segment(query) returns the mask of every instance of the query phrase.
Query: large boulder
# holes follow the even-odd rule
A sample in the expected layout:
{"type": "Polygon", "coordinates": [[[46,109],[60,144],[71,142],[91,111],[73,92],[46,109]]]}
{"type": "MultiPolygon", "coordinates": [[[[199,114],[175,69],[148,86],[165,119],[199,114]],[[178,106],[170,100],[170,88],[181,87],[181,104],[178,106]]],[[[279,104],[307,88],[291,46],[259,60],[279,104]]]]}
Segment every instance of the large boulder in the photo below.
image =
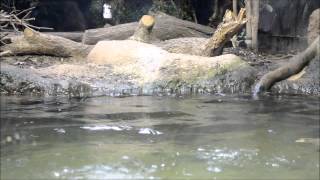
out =
{"type": "Polygon", "coordinates": [[[182,54],[170,53],[154,45],[128,40],[123,41],[101,41],[94,47],[88,56],[88,62],[78,62],[58,63],[44,67],[29,68],[21,69],[19,67],[2,64],[0,76],[1,78],[0,91],[7,94],[15,94],[38,93],[48,95],[67,95],[71,97],[82,97],[108,95],[112,96],[131,95],[180,94],[203,93],[213,93],[217,92],[226,93],[247,93],[251,91],[251,87],[256,77],[256,71],[239,57],[235,55],[230,54],[214,57],[204,57],[182,54]]]}
{"type": "Polygon", "coordinates": [[[308,33],[308,44],[311,44],[316,38],[316,37],[320,35],[320,8],[312,12],[312,13],[309,18],[308,33]]]}
{"type": "Polygon", "coordinates": [[[140,84],[153,83],[153,82],[166,81],[166,82],[173,81],[186,82],[190,84],[205,80],[211,79],[217,75],[232,71],[241,67],[248,66],[248,64],[239,57],[231,54],[213,57],[205,57],[182,54],[170,53],[154,45],[128,40],[123,41],[101,41],[95,46],[89,54],[87,59],[91,63],[109,65],[113,67],[116,72],[124,74],[129,74],[136,77],[140,84]]]}

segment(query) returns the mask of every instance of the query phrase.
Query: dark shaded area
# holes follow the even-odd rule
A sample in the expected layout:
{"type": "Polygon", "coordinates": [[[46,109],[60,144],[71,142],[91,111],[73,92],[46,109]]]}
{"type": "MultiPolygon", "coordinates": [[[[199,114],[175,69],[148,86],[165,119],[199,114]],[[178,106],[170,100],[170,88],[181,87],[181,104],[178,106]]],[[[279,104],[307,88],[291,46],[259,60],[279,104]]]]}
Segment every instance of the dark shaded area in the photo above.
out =
{"type": "MultiPolygon", "coordinates": [[[[103,8],[103,2],[111,3],[113,15],[112,23],[115,24],[137,21],[142,15],[147,13],[150,9],[155,10],[162,10],[169,14],[193,21],[195,17],[192,17],[194,12],[196,16],[198,23],[206,25],[210,24],[209,19],[212,16],[214,8],[214,0],[187,0],[183,1],[179,0],[168,1],[150,0],[112,0],[108,1],[100,0],[46,0],[32,1],[27,0],[25,1],[16,1],[15,6],[19,9],[25,9],[31,6],[37,6],[32,15],[36,18],[35,25],[40,26],[52,27],[57,31],[82,31],[85,29],[101,27],[107,22],[102,18],[103,8]]],[[[260,22],[259,26],[260,32],[266,33],[270,37],[281,37],[285,36],[286,39],[280,39],[284,41],[296,41],[291,39],[297,36],[303,36],[306,32],[306,27],[308,23],[308,19],[312,11],[320,7],[320,1],[316,0],[262,0],[260,10],[260,22]]],[[[219,16],[216,22],[220,21],[226,9],[232,9],[232,0],[218,0],[219,8],[219,16]]],[[[242,0],[238,2],[238,8],[245,6],[242,0]]]]}
{"type": "MultiPolygon", "coordinates": [[[[41,0],[37,3],[31,4],[29,6],[33,5],[36,6],[32,16],[36,18],[34,25],[38,26],[49,27],[54,28],[54,31],[83,31],[87,29],[102,27],[108,22],[102,16],[103,12],[103,8],[104,0],[58,0],[54,1],[48,0],[41,0]]],[[[113,19],[109,23],[113,24],[117,24],[136,21],[144,14],[146,14],[151,7],[152,3],[152,0],[136,0],[134,1],[124,1],[124,3],[121,1],[111,1],[109,2],[112,6],[113,19]]],[[[28,8],[26,3],[25,3],[18,7],[22,9],[28,8]]]]}
{"type": "Polygon", "coordinates": [[[52,27],[56,31],[83,31],[86,29],[87,25],[85,15],[83,9],[81,9],[75,1],[43,1],[38,4],[33,12],[33,16],[37,18],[36,19],[34,23],[37,26],[48,27],[52,27]]]}

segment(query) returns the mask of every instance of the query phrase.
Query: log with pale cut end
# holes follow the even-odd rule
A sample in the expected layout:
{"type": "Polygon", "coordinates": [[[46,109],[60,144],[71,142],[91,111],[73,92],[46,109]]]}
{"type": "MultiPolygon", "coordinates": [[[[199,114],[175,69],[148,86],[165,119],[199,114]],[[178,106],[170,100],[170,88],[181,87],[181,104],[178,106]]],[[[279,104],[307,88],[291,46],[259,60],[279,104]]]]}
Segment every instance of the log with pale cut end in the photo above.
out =
{"type": "Polygon", "coordinates": [[[214,34],[210,39],[208,43],[206,44],[202,53],[202,55],[207,56],[214,56],[221,55],[225,44],[227,42],[237,33],[239,32],[242,27],[246,24],[245,11],[246,10],[242,8],[237,16],[229,10],[227,10],[224,16],[223,21],[218,26],[214,34]]]}
{"type": "MultiPolygon", "coordinates": [[[[171,39],[182,37],[210,37],[213,33],[214,29],[208,26],[198,24],[188,21],[179,19],[175,17],[168,15],[164,13],[158,12],[151,15],[155,17],[156,22],[152,31],[153,36],[158,39],[162,40],[166,40],[171,39]]],[[[123,40],[127,39],[133,35],[139,23],[137,22],[122,24],[106,28],[90,29],[85,31],[82,42],[85,44],[90,44],[95,45],[98,41],[107,40],[123,40]]]]}
{"type": "Polygon", "coordinates": [[[291,58],[288,63],[280,67],[279,68],[264,75],[256,85],[253,91],[254,94],[256,95],[262,92],[269,90],[275,83],[288,78],[293,75],[298,73],[313,59],[317,56],[320,56],[320,36],[318,36],[314,41],[306,50],[291,58]]]}
{"type": "Polygon", "coordinates": [[[60,37],[47,34],[40,33],[31,29],[27,28],[23,31],[23,36],[20,36],[12,38],[12,43],[6,45],[1,48],[2,52],[1,56],[16,55],[34,55],[32,54],[41,55],[49,55],[61,57],[73,57],[82,58],[86,57],[92,48],[92,46],[86,45],[79,43],[60,37]]]}
{"type": "Polygon", "coordinates": [[[129,39],[142,42],[148,43],[153,39],[151,33],[152,35],[152,30],[155,23],[155,20],[153,16],[147,15],[145,15],[140,19],[139,24],[134,34],[129,39]]]}

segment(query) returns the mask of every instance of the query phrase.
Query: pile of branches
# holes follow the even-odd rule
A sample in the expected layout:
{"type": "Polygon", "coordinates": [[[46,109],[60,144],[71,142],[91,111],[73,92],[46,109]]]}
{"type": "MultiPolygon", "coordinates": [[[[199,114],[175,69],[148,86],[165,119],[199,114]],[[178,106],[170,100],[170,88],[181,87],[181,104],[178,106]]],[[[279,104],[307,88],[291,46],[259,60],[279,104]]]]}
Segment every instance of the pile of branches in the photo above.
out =
{"type": "Polygon", "coordinates": [[[36,7],[32,7],[24,10],[16,10],[15,8],[10,12],[9,13],[4,10],[0,10],[0,31],[5,33],[1,33],[0,38],[0,45],[8,44],[7,43],[5,38],[9,35],[9,32],[13,31],[18,32],[26,28],[28,28],[38,30],[44,29],[51,30],[52,28],[33,26],[35,25],[30,24],[30,21],[34,21],[35,19],[34,17],[30,17],[32,10],[36,7]]]}
{"type": "Polygon", "coordinates": [[[42,27],[38,27],[31,24],[28,22],[36,20],[34,19],[36,18],[30,17],[31,12],[35,8],[33,7],[20,11],[18,10],[13,10],[10,12],[9,13],[3,10],[0,10],[0,30],[2,31],[6,31],[10,30],[19,31],[20,29],[29,28],[38,30],[43,29],[51,29],[53,28],[42,27]]]}

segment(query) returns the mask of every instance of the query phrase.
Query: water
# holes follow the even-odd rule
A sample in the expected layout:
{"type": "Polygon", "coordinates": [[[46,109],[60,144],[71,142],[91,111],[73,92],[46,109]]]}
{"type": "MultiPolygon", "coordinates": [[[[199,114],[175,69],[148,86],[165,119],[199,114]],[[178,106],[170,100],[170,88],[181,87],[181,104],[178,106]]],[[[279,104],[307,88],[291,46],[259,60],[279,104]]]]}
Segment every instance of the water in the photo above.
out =
{"type": "Polygon", "coordinates": [[[199,97],[136,97],[116,98],[104,97],[79,100],[68,100],[56,98],[14,97],[1,97],[1,179],[179,179],[319,179],[319,145],[295,142],[300,138],[319,138],[319,99],[315,97],[286,96],[278,97],[268,96],[257,101],[245,96],[201,96],[199,97]]]}

